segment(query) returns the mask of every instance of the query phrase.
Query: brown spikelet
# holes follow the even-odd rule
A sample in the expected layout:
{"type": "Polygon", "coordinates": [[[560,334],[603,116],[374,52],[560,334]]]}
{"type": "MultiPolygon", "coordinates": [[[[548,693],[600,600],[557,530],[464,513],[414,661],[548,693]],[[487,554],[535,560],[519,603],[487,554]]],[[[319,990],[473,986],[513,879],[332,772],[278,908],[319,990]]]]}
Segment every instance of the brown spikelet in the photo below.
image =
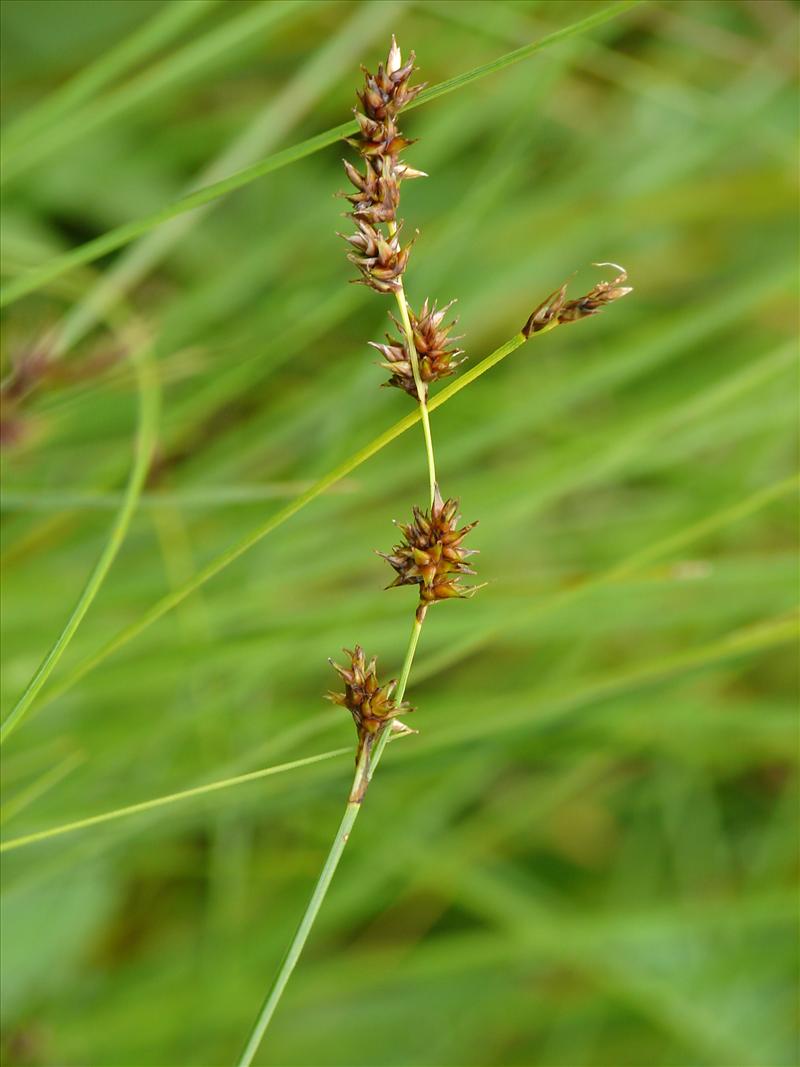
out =
{"type": "MultiPolygon", "coordinates": [[[[362,646],[356,645],[354,650],[343,649],[349,660],[349,666],[343,667],[333,661],[329,661],[345,683],[345,693],[331,692],[325,695],[332,702],[349,710],[356,725],[358,740],[356,759],[357,764],[365,745],[370,750],[381,729],[397,717],[411,713],[414,709],[405,701],[399,703],[392,699],[397,683],[395,679],[382,686],[378,682],[375,656],[367,662],[362,646]]],[[[401,732],[413,732],[404,728],[398,723],[401,732]]]]}
{"type": "MultiPolygon", "coordinates": [[[[453,341],[447,337],[456,320],[443,325],[443,321],[454,300],[439,309],[434,302],[432,308],[426,299],[418,316],[409,307],[409,315],[417,357],[420,378],[424,386],[453,374],[458,366],[464,361],[457,358],[464,353],[462,349],[447,347],[453,341]]],[[[404,337],[399,340],[387,335],[388,344],[368,343],[383,355],[384,360],[380,365],[391,372],[391,378],[384,384],[404,389],[413,399],[418,400],[416,385],[404,337]]],[[[399,331],[403,334],[400,324],[392,317],[399,331]]]]}
{"type": "Polygon", "coordinates": [[[345,194],[351,205],[350,217],[355,220],[358,233],[343,237],[361,254],[349,253],[348,258],[359,270],[362,277],[355,279],[381,293],[399,292],[401,277],[407,265],[411,245],[401,246],[397,233],[400,223],[397,217],[401,181],[426,176],[423,172],[410,167],[398,157],[413,142],[403,136],[396,123],[398,113],[422,91],[423,85],[411,87],[408,82],[414,69],[414,53],[404,65],[396,40],[393,36],[386,62],[379,65],[375,75],[364,69],[365,86],[358,94],[362,110],[353,110],[360,130],[347,141],[359,152],[364,164],[363,173],[347,161],[343,161],[346,175],[357,192],[345,194]],[[384,235],[379,229],[382,225],[388,229],[384,235]]]}
{"type": "Polygon", "coordinates": [[[411,53],[406,63],[402,63],[401,53],[393,34],[390,48],[385,65],[379,63],[376,74],[372,74],[364,68],[365,88],[357,93],[366,118],[375,122],[383,123],[386,119],[392,119],[422,91],[424,85],[410,87],[408,83],[414,69],[415,53],[411,53]]]}
{"type": "Polygon", "coordinates": [[[529,317],[521,332],[527,338],[555,323],[559,325],[580,320],[597,313],[606,306],[631,292],[633,288],[623,285],[627,278],[627,272],[617,264],[609,263],[599,263],[594,266],[610,266],[621,272],[611,282],[599,282],[585,295],[575,300],[566,301],[566,282],[537,307],[529,317]]]}
{"type": "Polygon", "coordinates": [[[460,584],[463,574],[476,574],[465,561],[470,556],[476,554],[477,550],[462,548],[462,540],[478,523],[474,522],[458,528],[458,501],[453,499],[443,501],[437,485],[430,513],[417,508],[413,508],[414,522],[399,526],[404,539],[388,553],[380,553],[398,574],[389,588],[404,585],[418,585],[421,604],[426,606],[441,600],[471,596],[478,587],[465,587],[460,584]]]}
{"type": "Polygon", "coordinates": [[[393,679],[383,686],[379,685],[376,668],[376,656],[367,661],[362,646],[356,645],[354,650],[343,649],[350,660],[349,666],[345,668],[330,660],[333,667],[345,682],[345,694],[330,692],[326,695],[333,703],[347,708],[351,713],[358,729],[370,733],[376,733],[382,724],[395,717],[412,712],[412,707],[406,702],[398,703],[391,698],[398,683],[393,679]]]}

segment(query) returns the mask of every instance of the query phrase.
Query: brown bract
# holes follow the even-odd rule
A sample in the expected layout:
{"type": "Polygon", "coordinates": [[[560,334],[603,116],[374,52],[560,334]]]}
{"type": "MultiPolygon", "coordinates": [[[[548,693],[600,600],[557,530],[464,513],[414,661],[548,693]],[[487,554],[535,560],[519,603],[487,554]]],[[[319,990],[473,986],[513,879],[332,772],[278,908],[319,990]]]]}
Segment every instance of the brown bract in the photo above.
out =
{"type": "Polygon", "coordinates": [[[417,507],[413,509],[414,522],[399,526],[405,540],[395,546],[390,553],[379,553],[396,570],[397,576],[388,588],[404,585],[419,585],[420,605],[425,607],[438,601],[455,598],[462,598],[472,595],[478,587],[465,587],[461,585],[461,575],[477,573],[464,561],[470,556],[476,554],[478,550],[462,548],[462,540],[478,523],[474,522],[458,528],[458,501],[453,499],[443,501],[437,485],[433,503],[429,513],[417,507]]]}

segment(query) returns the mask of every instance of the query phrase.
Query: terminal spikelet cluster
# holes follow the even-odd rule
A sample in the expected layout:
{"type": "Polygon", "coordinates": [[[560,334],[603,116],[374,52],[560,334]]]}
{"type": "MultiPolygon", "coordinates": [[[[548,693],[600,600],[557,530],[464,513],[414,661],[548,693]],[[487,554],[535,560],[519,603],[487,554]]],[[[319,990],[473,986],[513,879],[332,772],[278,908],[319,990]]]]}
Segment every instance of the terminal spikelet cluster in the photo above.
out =
{"type": "Polygon", "coordinates": [[[347,142],[357,149],[364,165],[363,173],[345,159],[345,172],[356,192],[345,195],[351,205],[350,216],[356,224],[356,233],[342,236],[352,247],[347,257],[358,269],[361,276],[356,280],[383,294],[397,292],[408,261],[411,245],[402,246],[399,237],[401,223],[397,216],[400,198],[400,183],[404,180],[425,176],[423,172],[410,167],[400,159],[400,153],[413,142],[404,137],[397,125],[397,116],[423,89],[424,85],[410,86],[409,80],[414,70],[414,52],[404,65],[397,41],[393,38],[385,64],[379,64],[375,75],[364,69],[365,87],[358,93],[361,109],[353,109],[360,131],[347,142]]]}

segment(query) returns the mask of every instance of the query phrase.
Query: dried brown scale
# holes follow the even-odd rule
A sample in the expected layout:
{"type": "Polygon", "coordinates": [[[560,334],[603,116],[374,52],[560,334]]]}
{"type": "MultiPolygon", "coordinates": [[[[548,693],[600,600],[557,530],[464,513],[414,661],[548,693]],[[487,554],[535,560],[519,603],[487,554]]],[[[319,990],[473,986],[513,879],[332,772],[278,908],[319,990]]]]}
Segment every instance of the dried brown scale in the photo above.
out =
{"type": "Polygon", "coordinates": [[[631,292],[633,288],[623,285],[627,278],[627,272],[617,264],[607,263],[599,263],[594,266],[612,266],[620,272],[611,282],[599,282],[585,296],[567,302],[565,298],[568,283],[564,283],[534,310],[520,332],[527,338],[553,324],[564,324],[576,321],[598,313],[606,306],[631,292]]]}
{"type": "Polygon", "coordinates": [[[441,600],[468,597],[478,588],[461,586],[461,576],[476,573],[465,561],[478,550],[462,548],[462,540],[478,524],[474,521],[458,529],[458,501],[453,499],[443,501],[437,486],[433,503],[429,512],[423,512],[418,506],[413,509],[414,522],[398,526],[405,540],[394,546],[390,553],[379,553],[393,568],[398,575],[388,588],[404,585],[418,585],[421,605],[427,606],[441,600]]]}
{"type": "MultiPolygon", "coordinates": [[[[382,687],[378,681],[375,656],[367,662],[362,646],[356,645],[354,650],[343,649],[350,661],[349,666],[343,667],[333,661],[329,661],[345,683],[345,693],[329,692],[326,697],[332,702],[349,710],[356,725],[358,740],[356,759],[357,764],[365,745],[370,749],[382,728],[399,716],[408,714],[414,710],[407,702],[397,702],[392,698],[397,685],[397,680],[392,680],[382,687]]],[[[398,722],[391,727],[400,732],[411,732],[398,722]]]]}
{"type": "MultiPolygon", "coordinates": [[[[426,387],[431,383],[454,374],[458,366],[465,361],[456,358],[464,353],[462,349],[446,347],[458,338],[447,338],[456,320],[442,326],[443,320],[454,300],[438,310],[435,303],[431,308],[426,298],[418,317],[409,307],[409,315],[417,357],[420,380],[426,387]]],[[[416,383],[404,339],[398,340],[387,335],[388,344],[368,343],[385,357],[380,365],[391,372],[391,378],[384,384],[401,388],[413,398],[418,399],[416,383]]],[[[398,329],[402,332],[400,324],[392,317],[398,329]]]]}
{"type": "Polygon", "coordinates": [[[390,168],[384,173],[376,173],[370,165],[364,175],[352,168],[358,180],[350,178],[358,191],[356,194],[345,194],[345,198],[354,206],[350,216],[357,220],[362,220],[373,225],[395,222],[400,197],[399,188],[399,180],[390,168]]]}
{"type": "Polygon", "coordinates": [[[415,142],[405,137],[398,129],[394,120],[388,120],[384,123],[373,122],[354,110],[354,114],[360,126],[360,135],[346,139],[348,144],[354,147],[363,158],[371,162],[383,163],[384,157],[389,157],[394,161],[399,154],[415,142]]]}

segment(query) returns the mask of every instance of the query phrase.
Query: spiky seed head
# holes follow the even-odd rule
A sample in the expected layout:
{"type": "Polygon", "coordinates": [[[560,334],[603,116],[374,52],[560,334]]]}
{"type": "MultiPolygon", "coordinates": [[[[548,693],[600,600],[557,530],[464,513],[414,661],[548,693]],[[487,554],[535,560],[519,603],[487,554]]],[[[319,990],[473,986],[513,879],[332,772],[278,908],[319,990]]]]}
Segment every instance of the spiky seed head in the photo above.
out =
{"type": "Polygon", "coordinates": [[[361,646],[357,644],[353,650],[343,649],[350,662],[344,667],[330,660],[331,665],[345,683],[345,693],[329,692],[326,696],[330,701],[349,710],[355,723],[358,736],[357,763],[365,744],[371,745],[381,728],[396,717],[410,713],[414,709],[406,702],[397,702],[392,698],[397,685],[396,679],[381,686],[378,681],[375,656],[368,661],[361,646]]]}
{"type": "MultiPolygon", "coordinates": [[[[447,346],[453,342],[448,336],[457,320],[442,324],[447,312],[454,302],[454,300],[440,308],[426,299],[418,315],[409,307],[409,315],[417,357],[420,378],[426,387],[431,383],[451,375],[464,360],[457,358],[464,353],[462,349],[447,346]]],[[[381,366],[392,373],[385,385],[401,388],[414,399],[418,399],[416,385],[403,330],[398,321],[391,316],[402,337],[397,339],[387,335],[387,344],[368,342],[384,357],[381,366]]]]}
{"type": "Polygon", "coordinates": [[[358,95],[362,109],[354,109],[359,132],[347,141],[356,148],[364,162],[364,173],[345,160],[345,173],[357,191],[346,195],[352,206],[350,214],[358,226],[363,223],[375,228],[385,226],[389,229],[386,238],[393,255],[384,254],[377,260],[372,250],[360,249],[357,243],[350,241],[365,254],[360,258],[349,257],[362,274],[358,281],[381,293],[397,292],[408,260],[410,245],[402,249],[396,238],[401,181],[426,176],[423,172],[410,167],[398,157],[413,142],[404,136],[397,126],[397,115],[422,90],[423,86],[410,87],[409,80],[414,69],[413,53],[404,65],[396,39],[393,35],[386,62],[379,65],[375,75],[364,69],[365,85],[358,95]]]}
{"type": "Polygon", "coordinates": [[[478,523],[473,522],[459,528],[458,501],[453,499],[443,500],[437,485],[431,510],[424,511],[416,506],[413,510],[413,522],[398,526],[404,539],[392,548],[391,553],[379,553],[392,566],[397,576],[388,588],[406,585],[418,585],[421,604],[427,606],[442,600],[472,596],[478,587],[464,587],[461,583],[462,575],[476,573],[465,561],[478,550],[464,548],[462,544],[465,537],[478,523]]]}
{"type": "Polygon", "coordinates": [[[365,88],[358,93],[365,114],[368,118],[381,122],[386,118],[393,118],[421,92],[425,85],[411,87],[407,84],[414,70],[415,54],[411,53],[407,62],[403,64],[400,50],[393,35],[386,63],[378,65],[377,73],[373,75],[364,68],[365,88]]]}

